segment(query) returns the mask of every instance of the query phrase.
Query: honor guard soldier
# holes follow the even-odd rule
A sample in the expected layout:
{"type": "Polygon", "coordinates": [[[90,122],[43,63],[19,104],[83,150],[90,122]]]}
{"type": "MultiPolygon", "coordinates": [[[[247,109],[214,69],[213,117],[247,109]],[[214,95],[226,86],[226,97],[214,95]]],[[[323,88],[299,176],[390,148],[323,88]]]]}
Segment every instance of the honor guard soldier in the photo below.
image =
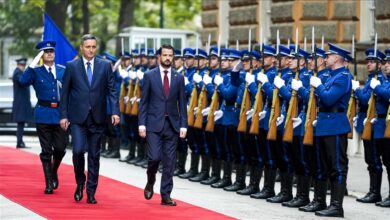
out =
{"type": "Polygon", "coordinates": [[[26,66],[27,58],[20,58],[16,60],[17,65],[12,76],[13,86],[13,93],[12,116],[12,121],[17,123],[17,129],[16,133],[17,141],[16,148],[26,148],[25,144],[23,140],[24,127],[26,122],[33,122],[33,110],[31,106],[30,95],[30,87],[22,86],[19,81],[20,76],[22,75],[24,71],[26,66]]]}
{"type": "Polygon", "coordinates": [[[262,55],[263,61],[263,71],[259,73],[256,78],[258,80],[248,85],[249,90],[251,94],[257,94],[258,86],[259,81],[263,85],[267,83],[269,84],[269,88],[272,88],[266,91],[262,86],[261,88],[264,94],[263,95],[264,102],[263,111],[259,113],[259,127],[260,129],[258,137],[258,144],[259,148],[258,150],[263,156],[263,160],[265,164],[264,171],[264,185],[261,191],[257,193],[250,195],[251,198],[260,199],[267,199],[275,196],[274,185],[275,185],[276,169],[273,158],[273,155],[271,155],[270,143],[267,139],[267,137],[269,126],[269,121],[271,110],[273,90],[272,87],[274,79],[277,74],[277,70],[275,66],[276,62],[276,49],[268,45],[263,44],[263,49],[264,51],[262,55]]]}
{"type": "Polygon", "coordinates": [[[58,188],[59,184],[57,172],[61,162],[65,154],[65,149],[66,145],[65,138],[66,132],[59,126],[60,116],[59,104],[62,85],[62,78],[65,70],[64,67],[54,63],[56,42],[47,40],[39,43],[36,46],[39,52],[32,62],[22,75],[20,76],[19,81],[24,86],[33,85],[38,101],[35,107],[35,120],[37,132],[41,147],[40,157],[43,167],[46,186],[44,190],[45,194],[52,194],[54,189],[58,188]],[[36,66],[42,57],[43,65],[39,66],[36,66]]]}
{"type": "MultiPolygon", "coordinates": [[[[364,129],[364,121],[367,117],[367,111],[369,103],[369,100],[373,91],[370,85],[371,81],[375,78],[382,83],[386,79],[380,69],[382,60],[385,56],[383,53],[378,50],[375,56],[373,47],[366,50],[367,69],[369,73],[368,78],[363,88],[360,88],[358,81],[352,80],[352,87],[355,92],[354,94],[358,101],[359,105],[359,111],[357,121],[355,118],[355,123],[357,124],[356,129],[359,133],[362,133],[364,129]]],[[[364,197],[356,199],[358,202],[367,203],[375,203],[381,201],[381,197],[380,190],[381,192],[382,173],[383,171],[379,153],[382,147],[375,142],[376,138],[375,137],[370,140],[363,140],[365,161],[368,166],[369,175],[370,179],[369,184],[369,192],[364,197]]],[[[376,137],[383,138],[384,129],[380,129],[383,133],[379,135],[374,129],[373,135],[377,134],[376,137]]],[[[383,106],[378,103],[378,99],[376,99],[376,107],[383,106]]],[[[367,122],[365,123],[371,123],[375,126],[377,123],[367,122]]],[[[379,109],[382,111],[387,111],[383,109],[379,109]]],[[[386,102],[382,103],[386,105],[386,102]]]]}
{"type": "Polygon", "coordinates": [[[154,48],[149,48],[148,51],[147,55],[148,63],[148,70],[151,70],[157,67],[157,62],[156,49],[154,48]]]}
{"type": "Polygon", "coordinates": [[[310,85],[315,88],[315,92],[318,98],[319,111],[315,123],[315,134],[318,139],[320,151],[321,165],[323,168],[323,173],[320,175],[329,176],[331,187],[331,195],[330,204],[326,209],[314,212],[316,215],[321,216],[344,217],[344,213],[342,204],[346,187],[346,181],[348,169],[347,144],[347,135],[351,130],[348,118],[346,113],[351,91],[351,76],[344,66],[344,60],[349,53],[348,51],[333,44],[329,43],[329,49],[326,60],[327,66],[332,70],[329,78],[323,85],[320,78],[313,76],[310,79],[310,85]]]}
{"type": "MultiPolygon", "coordinates": [[[[214,86],[212,83],[213,78],[219,73],[219,68],[220,64],[218,48],[212,47],[209,53],[209,73],[204,75],[203,74],[202,83],[205,88],[207,95],[207,104],[206,108],[202,110],[203,119],[203,123],[202,127],[207,126],[207,118],[210,112],[210,106],[212,101],[214,86]]],[[[209,152],[209,156],[212,161],[212,170],[211,175],[208,179],[201,181],[201,184],[208,185],[213,184],[217,182],[221,179],[221,170],[222,156],[218,147],[216,143],[216,138],[214,133],[209,131],[205,130],[205,135],[207,148],[209,152]]]]}
{"type": "MultiPolygon", "coordinates": [[[[390,129],[390,109],[389,105],[390,99],[390,48],[385,50],[386,57],[385,58],[385,68],[384,73],[386,74],[386,78],[382,84],[380,81],[372,79],[370,86],[373,90],[378,100],[377,101],[377,120],[374,124],[374,140],[375,146],[379,147],[381,151],[382,161],[385,166],[387,170],[387,174],[388,184],[390,185],[390,129]]],[[[384,207],[390,207],[390,191],[388,196],[382,201],[376,203],[377,206],[384,207]]]]}

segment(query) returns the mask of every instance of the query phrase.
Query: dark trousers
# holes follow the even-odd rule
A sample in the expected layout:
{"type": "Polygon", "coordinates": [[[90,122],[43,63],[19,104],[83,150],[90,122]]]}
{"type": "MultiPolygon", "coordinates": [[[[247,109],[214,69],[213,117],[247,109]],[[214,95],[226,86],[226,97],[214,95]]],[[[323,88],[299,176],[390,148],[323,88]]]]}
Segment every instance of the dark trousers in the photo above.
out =
{"type": "Polygon", "coordinates": [[[100,163],[100,145],[105,126],[104,124],[99,124],[95,122],[91,114],[88,114],[86,121],[82,124],[75,124],[71,123],[71,129],[73,148],[73,162],[76,181],[78,185],[83,185],[86,180],[85,172],[84,174],[85,164],[84,153],[88,151],[88,175],[87,186],[86,190],[88,195],[94,195],[98,184],[98,180],[100,163]]]}
{"type": "Polygon", "coordinates": [[[292,144],[288,144],[291,149],[291,160],[295,174],[303,176],[309,176],[311,175],[310,171],[309,156],[313,156],[308,154],[310,153],[306,151],[309,149],[307,148],[312,148],[315,146],[305,146],[303,143],[303,137],[301,136],[294,136],[293,138],[293,142],[292,144]]]}
{"type": "Polygon", "coordinates": [[[192,154],[200,154],[200,148],[196,140],[196,133],[195,135],[196,129],[192,127],[188,127],[187,132],[187,143],[190,149],[192,154]]]}
{"type": "Polygon", "coordinates": [[[178,139],[178,133],[174,130],[168,117],[165,117],[165,120],[162,132],[147,132],[146,138],[147,148],[148,162],[147,175],[148,179],[148,183],[153,184],[155,183],[155,176],[157,172],[160,161],[163,163],[163,167],[160,192],[162,197],[165,198],[169,198],[173,188],[173,174],[175,169],[176,161],[176,147],[178,139]]]}
{"type": "Polygon", "coordinates": [[[322,136],[318,137],[320,152],[321,167],[322,167],[320,176],[327,176],[331,182],[336,182],[340,184],[346,183],[346,181],[348,170],[347,144],[347,134],[341,134],[343,135],[326,136],[322,136]]]}
{"type": "Polygon", "coordinates": [[[272,169],[276,169],[276,166],[275,161],[273,158],[272,152],[271,149],[270,141],[267,140],[267,137],[268,131],[264,129],[260,129],[259,133],[258,138],[259,151],[263,158],[264,164],[267,168],[272,169]]]}
{"type": "Polygon", "coordinates": [[[205,131],[205,135],[206,143],[209,153],[212,159],[221,159],[221,153],[219,147],[217,145],[216,138],[214,133],[205,131]]]}
{"type": "MultiPolygon", "coordinates": [[[[318,180],[326,181],[326,177],[321,177],[317,174],[320,173],[321,173],[321,167],[320,163],[321,163],[320,157],[319,142],[317,139],[317,137],[314,137],[313,144],[312,146],[304,145],[304,149],[307,161],[306,159],[306,161],[309,174],[309,176],[310,176],[318,180]]],[[[304,170],[303,170],[304,172],[306,171],[304,170]]]]}
{"type": "Polygon", "coordinates": [[[198,148],[199,154],[207,156],[209,155],[209,151],[208,146],[206,141],[205,128],[205,123],[204,125],[203,123],[202,128],[203,129],[193,128],[194,136],[194,138],[196,145],[198,148]]]}
{"type": "Polygon", "coordinates": [[[376,143],[377,146],[381,146],[381,149],[382,161],[387,170],[388,175],[390,175],[390,143],[390,139],[375,139],[376,143]]]}
{"type": "Polygon", "coordinates": [[[52,161],[52,156],[56,157],[58,154],[59,159],[62,159],[62,155],[63,156],[65,151],[66,145],[65,137],[66,133],[58,124],[36,124],[36,126],[37,132],[41,147],[41,151],[40,156],[41,161],[50,162],[52,161]]]}
{"type": "Polygon", "coordinates": [[[238,140],[237,129],[236,131],[237,128],[233,126],[228,126],[217,124],[219,125],[215,125],[215,128],[214,133],[216,136],[217,146],[219,146],[219,149],[221,153],[221,159],[226,161],[229,162],[233,162],[234,159],[233,154],[233,147],[237,147],[238,140]]]}
{"type": "Polygon", "coordinates": [[[266,141],[269,142],[270,148],[269,148],[271,152],[270,154],[276,168],[278,168],[281,172],[285,172],[292,173],[293,169],[291,159],[291,145],[289,145],[283,142],[283,134],[281,131],[277,131],[277,136],[276,141],[266,141]]]}
{"type": "Polygon", "coordinates": [[[21,145],[23,141],[23,137],[24,131],[25,122],[18,122],[17,125],[16,138],[17,136],[17,146],[20,146],[21,145]]]}
{"type": "Polygon", "coordinates": [[[382,164],[380,159],[381,155],[381,151],[383,147],[382,145],[381,147],[381,139],[373,139],[370,141],[363,140],[365,162],[368,166],[367,168],[369,172],[381,174],[383,171],[382,164]]]}
{"type": "Polygon", "coordinates": [[[119,138],[120,136],[120,125],[113,126],[111,116],[107,116],[106,121],[106,125],[105,123],[106,128],[105,132],[106,136],[114,138],[119,138]]]}

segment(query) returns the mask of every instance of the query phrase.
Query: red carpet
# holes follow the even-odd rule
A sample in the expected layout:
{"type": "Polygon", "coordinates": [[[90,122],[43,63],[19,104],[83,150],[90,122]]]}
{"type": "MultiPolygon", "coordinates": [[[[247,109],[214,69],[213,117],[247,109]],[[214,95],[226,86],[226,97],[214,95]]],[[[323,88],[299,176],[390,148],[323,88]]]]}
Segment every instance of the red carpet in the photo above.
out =
{"type": "Polygon", "coordinates": [[[147,201],[143,197],[143,190],[127,184],[102,176],[99,179],[99,185],[96,197],[98,204],[92,205],[86,203],[86,194],[81,202],[76,203],[73,198],[75,183],[73,172],[73,167],[68,165],[62,165],[59,172],[60,182],[60,187],[51,195],[46,195],[43,193],[44,187],[44,181],[43,172],[38,155],[33,154],[7,147],[0,147],[0,194],[28,209],[48,219],[154,219],[231,219],[231,217],[202,208],[177,200],[178,206],[174,207],[168,207],[160,205],[160,196],[156,193],[152,200],[147,201]]]}

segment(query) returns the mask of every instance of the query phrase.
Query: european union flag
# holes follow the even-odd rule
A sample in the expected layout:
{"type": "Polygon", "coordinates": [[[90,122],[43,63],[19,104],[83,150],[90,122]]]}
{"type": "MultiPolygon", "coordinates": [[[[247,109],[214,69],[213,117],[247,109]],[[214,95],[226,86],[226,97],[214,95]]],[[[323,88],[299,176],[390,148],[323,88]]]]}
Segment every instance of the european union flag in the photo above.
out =
{"type": "Polygon", "coordinates": [[[70,43],[65,36],[50,17],[47,13],[44,13],[44,23],[43,40],[51,40],[56,41],[55,58],[55,63],[58,64],[65,65],[67,61],[73,60],[78,54],[76,50],[70,43]]]}

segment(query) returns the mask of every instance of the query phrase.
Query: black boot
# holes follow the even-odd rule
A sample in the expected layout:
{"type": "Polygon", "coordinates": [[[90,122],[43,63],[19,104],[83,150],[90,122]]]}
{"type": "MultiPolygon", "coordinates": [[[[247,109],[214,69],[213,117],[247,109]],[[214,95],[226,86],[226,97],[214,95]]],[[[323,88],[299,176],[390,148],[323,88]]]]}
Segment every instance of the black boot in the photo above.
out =
{"type": "Polygon", "coordinates": [[[325,209],[320,211],[316,211],[315,214],[318,216],[337,217],[344,217],[343,207],[342,205],[346,186],[346,182],[341,184],[336,182],[332,182],[331,185],[331,201],[329,206],[325,209]]]}
{"type": "Polygon", "coordinates": [[[65,152],[54,152],[53,154],[52,171],[52,179],[53,189],[57,189],[59,185],[58,176],[58,169],[65,154],[65,152]]]}
{"type": "Polygon", "coordinates": [[[53,192],[53,186],[52,177],[53,179],[52,172],[52,166],[50,161],[42,161],[42,163],[45,179],[45,188],[44,193],[47,194],[52,194],[53,192]]]}
{"type": "Polygon", "coordinates": [[[139,155],[142,156],[141,160],[137,161],[139,162],[134,163],[135,166],[140,166],[140,167],[144,166],[148,164],[148,162],[146,154],[146,147],[145,143],[143,143],[139,145],[139,155]]]}
{"type": "Polygon", "coordinates": [[[210,176],[207,180],[201,181],[201,184],[208,185],[214,184],[214,183],[218,182],[221,178],[221,160],[213,159],[212,164],[212,171],[211,178],[210,176]]]}
{"type": "Polygon", "coordinates": [[[298,208],[304,206],[305,206],[310,203],[309,195],[310,187],[310,177],[298,175],[296,178],[297,180],[297,192],[296,197],[291,200],[287,202],[283,202],[282,205],[285,206],[294,208],[298,208]]]}
{"type": "Polygon", "coordinates": [[[102,134],[101,143],[100,154],[103,155],[107,153],[107,136],[103,135],[102,134]]]}
{"type": "Polygon", "coordinates": [[[191,163],[190,170],[187,172],[178,176],[183,179],[188,179],[193,177],[197,175],[199,171],[198,172],[198,167],[199,163],[200,155],[194,154],[196,153],[191,153],[191,163]]]}
{"type": "Polygon", "coordinates": [[[105,136],[106,141],[107,145],[107,150],[106,150],[102,153],[101,154],[102,157],[107,158],[105,157],[113,152],[112,137],[105,136]]]}
{"type": "Polygon", "coordinates": [[[267,202],[275,203],[279,203],[286,202],[292,200],[293,196],[292,195],[292,190],[293,174],[291,173],[284,172],[280,172],[281,182],[281,189],[279,194],[273,197],[267,199],[267,202]]]}
{"type": "Polygon", "coordinates": [[[187,155],[187,153],[181,152],[177,152],[178,156],[177,165],[175,170],[173,176],[177,176],[185,173],[185,167],[187,155]]]}
{"type": "Polygon", "coordinates": [[[250,166],[250,184],[244,189],[237,191],[237,194],[244,195],[249,195],[257,193],[260,191],[259,186],[260,181],[262,173],[262,169],[257,166],[250,166]]]}
{"type": "Polygon", "coordinates": [[[264,186],[262,190],[260,192],[253,194],[250,195],[251,198],[260,199],[267,199],[272,197],[275,196],[274,186],[275,184],[276,171],[275,169],[271,169],[267,168],[265,169],[264,170],[264,186]]]}
{"type": "Polygon", "coordinates": [[[317,179],[314,183],[314,196],[313,201],[305,206],[299,208],[300,211],[309,212],[313,212],[320,211],[326,209],[326,197],[327,185],[327,181],[319,181],[317,179]]]}
{"type": "Polygon", "coordinates": [[[381,195],[380,193],[381,189],[382,173],[377,173],[371,172],[369,173],[370,179],[370,186],[369,191],[364,197],[356,199],[356,201],[364,203],[373,203],[380,202],[381,200],[381,195]]]}
{"type": "Polygon", "coordinates": [[[121,159],[118,160],[121,162],[127,162],[133,159],[134,157],[135,159],[135,152],[136,142],[133,140],[129,139],[128,142],[128,148],[129,152],[127,156],[125,158],[121,159]]]}
{"type": "Polygon", "coordinates": [[[190,181],[195,182],[199,182],[207,179],[211,176],[209,175],[210,171],[210,157],[205,155],[202,155],[201,157],[202,161],[201,166],[201,172],[199,173],[195,176],[191,178],[189,178],[190,181]]]}
{"type": "Polygon", "coordinates": [[[131,160],[126,163],[131,164],[135,164],[139,162],[144,159],[144,152],[143,148],[144,148],[143,144],[142,144],[138,142],[136,142],[136,148],[137,156],[131,160]]]}
{"type": "Polygon", "coordinates": [[[211,184],[211,187],[216,188],[223,188],[232,184],[231,178],[232,170],[232,162],[226,162],[225,160],[224,165],[224,173],[223,178],[216,182],[217,183],[211,184]]]}
{"type": "Polygon", "coordinates": [[[112,149],[111,153],[106,154],[104,157],[106,158],[113,159],[120,158],[120,138],[118,137],[114,137],[112,138],[111,139],[112,149]]]}
{"type": "MultiPolygon", "coordinates": [[[[390,193],[389,191],[389,196],[382,201],[376,203],[377,206],[384,207],[390,207],[390,193]]],[[[388,183],[390,187],[390,176],[389,172],[390,172],[388,169],[387,173],[388,171],[388,183]]]]}
{"type": "Polygon", "coordinates": [[[246,165],[238,164],[236,164],[236,181],[232,185],[225,187],[224,188],[225,191],[237,192],[236,191],[244,189],[246,186],[245,182],[246,172],[246,165]]]}

